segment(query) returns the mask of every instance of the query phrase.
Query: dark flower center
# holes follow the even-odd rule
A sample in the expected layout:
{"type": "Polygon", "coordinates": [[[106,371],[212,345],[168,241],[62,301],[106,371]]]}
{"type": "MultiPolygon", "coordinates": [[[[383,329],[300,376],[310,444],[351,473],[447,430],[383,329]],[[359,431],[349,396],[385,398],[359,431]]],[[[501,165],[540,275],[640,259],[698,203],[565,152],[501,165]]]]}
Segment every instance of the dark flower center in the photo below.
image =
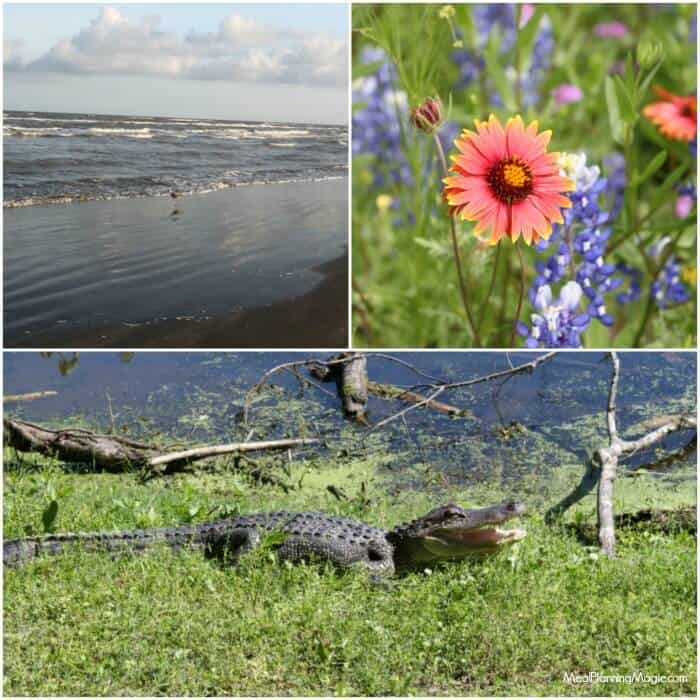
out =
{"type": "Polygon", "coordinates": [[[689,104],[685,103],[681,108],[680,112],[681,116],[692,119],[696,118],[696,108],[693,104],[689,104]]]}
{"type": "Polygon", "coordinates": [[[521,158],[513,157],[501,161],[492,166],[487,175],[487,181],[495,195],[502,201],[508,203],[525,199],[532,191],[532,172],[530,168],[521,158]]]}

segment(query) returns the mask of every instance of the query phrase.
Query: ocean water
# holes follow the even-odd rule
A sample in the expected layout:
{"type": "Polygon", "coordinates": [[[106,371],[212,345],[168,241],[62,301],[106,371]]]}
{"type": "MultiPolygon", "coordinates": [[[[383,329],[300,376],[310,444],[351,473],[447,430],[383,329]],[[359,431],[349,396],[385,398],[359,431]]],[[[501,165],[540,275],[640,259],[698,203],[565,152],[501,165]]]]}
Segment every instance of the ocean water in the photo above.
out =
{"type": "Polygon", "coordinates": [[[193,119],[6,111],[4,115],[4,207],[15,207],[89,200],[167,195],[173,191],[180,194],[203,193],[242,185],[319,180],[343,177],[347,174],[347,128],[343,126],[193,119]]]}

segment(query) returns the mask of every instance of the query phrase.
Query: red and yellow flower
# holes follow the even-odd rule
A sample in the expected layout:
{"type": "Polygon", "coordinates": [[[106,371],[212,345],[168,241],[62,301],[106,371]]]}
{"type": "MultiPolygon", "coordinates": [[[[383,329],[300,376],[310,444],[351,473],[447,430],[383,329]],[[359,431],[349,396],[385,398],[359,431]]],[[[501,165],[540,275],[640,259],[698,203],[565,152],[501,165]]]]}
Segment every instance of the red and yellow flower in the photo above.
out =
{"type": "Polygon", "coordinates": [[[476,121],[476,133],[465,129],[455,143],[459,153],[451,157],[450,176],[444,179],[444,196],[450,208],[450,214],[477,223],[474,233],[495,246],[505,235],[515,242],[521,235],[527,245],[550,237],[553,223],[563,223],[561,209],[571,207],[571,201],[563,194],[575,188],[573,181],[560,175],[556,153],[546,152],[551,132],[545,131],[538,134],[538,124],[535,120],[526,129],[520,116],[509,119],[504,129],[495,115],[490,115],[488,122],[476,121]]]}
{"type": "Polygon", "coordinates": [[[691,142],[697,132],[697,96],[681,96],[675,95],[655,85],[654,89],[656,93],[663,100],[647,105],[643,110],[643,114],[657,125],[662,134],[671,139],[691,142]]]}

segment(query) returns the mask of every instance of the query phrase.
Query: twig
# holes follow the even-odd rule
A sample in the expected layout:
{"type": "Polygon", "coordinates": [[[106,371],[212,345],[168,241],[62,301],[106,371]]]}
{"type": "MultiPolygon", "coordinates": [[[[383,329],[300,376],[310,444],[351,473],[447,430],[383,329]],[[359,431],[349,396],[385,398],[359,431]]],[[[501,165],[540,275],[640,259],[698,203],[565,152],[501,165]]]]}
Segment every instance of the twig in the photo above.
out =
{"type": "Polygon", "coordinates": [[[469,415],[469,411],[445,403],[429,400],[425,403],[426,397],[407,389],[403,389],[395,386],[370,381],[368,384],[368,391],[374,395],[384,399],[406,401],[404,402],[415,403],[421,402],[428,407],[449,415],[462,416],[469,415]]]}
{"type": "Polygon", "coordinates": [[[57,395],[57,392],[52,390],[48,390],[46,391],[41,391],[22,394],[4,396],[3,401],[5,403],[27,401],[31,401],[57,395]]]}
{"type": "Polygon", "coordinates": [[[347,360],[343,357],[325,361],[316,359],[292,361],[278,365],[265,372],[255,385],[247,392],[244,402],[243,415],[243,422],[247,426],[250,405],[252,398],[256,395],[271,376],[278,372],[285,370],[304,366],[319,365],[330,366],[336,364],[341,364],[347,360]]]}
{"type": "Polygon", "coordinates": [[[531,361],[512,368],[473,379],[436,386],[431,387],[435,390],[422,401],[407,407],[396,413],[384,419],[373,426],[370,432],[378,429],[411,411],[421,407],[429,402],[433,401],[443,392],[458,388],[463,388],[487,381],[491,381],[503,377],[514,374],[533,371],[539,365],[557,355],[559,351],[551,351],[536,358],[531,361]]]}

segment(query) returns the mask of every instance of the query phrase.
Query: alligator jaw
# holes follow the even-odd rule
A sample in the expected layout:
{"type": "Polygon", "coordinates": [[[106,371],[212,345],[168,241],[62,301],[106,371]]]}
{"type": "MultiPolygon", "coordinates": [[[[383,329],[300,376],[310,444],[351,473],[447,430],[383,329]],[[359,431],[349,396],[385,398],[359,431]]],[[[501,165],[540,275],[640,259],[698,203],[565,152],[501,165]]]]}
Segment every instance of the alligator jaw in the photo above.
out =
{"type": "Polygon", "coordinates": [[[464,529],[451,528],[437,531],[427,536],[422,539],[424,547],[434,555],[444,559],[461,559],[472,555],[489,554],[498,551],[501,547],[524,539],[527,533],[523,528],[506,529],[491,525],[481,527],[464,529]]]}
{"type": "Polygon", "coordinates": [[[516,528],[512,529],[504,529],[497,527],[483,527],[481,528],[461,531],[459,530],[449,530],[441,533],[443,541],[456,543],[474,547],[476,549],[494,547],[522,540],[527,534],[525,530],[516,528]]]}

